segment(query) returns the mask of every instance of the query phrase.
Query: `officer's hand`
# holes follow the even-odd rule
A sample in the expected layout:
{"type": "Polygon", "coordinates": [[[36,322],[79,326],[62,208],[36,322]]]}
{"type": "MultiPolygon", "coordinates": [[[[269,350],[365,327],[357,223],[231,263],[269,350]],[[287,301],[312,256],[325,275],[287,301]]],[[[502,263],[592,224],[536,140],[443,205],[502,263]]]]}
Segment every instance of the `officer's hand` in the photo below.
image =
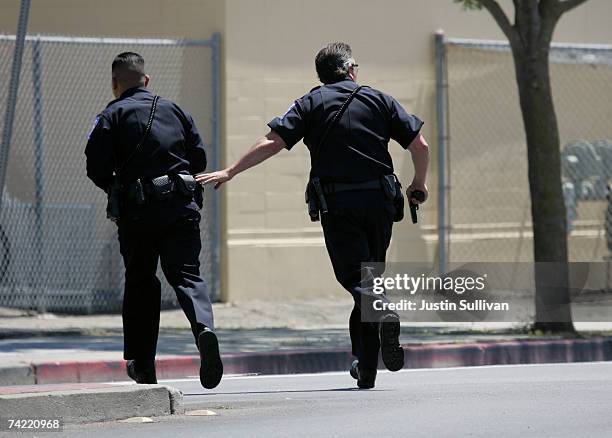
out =
{"type": "Polygon", "coordinates": [[[232,179],[230,172],[226,169],[216,172],[199,174],[195,176],[196,181],[202,185],[214,184],[214,188],[217,189],[224,183],[232,179]]]}
{"type": "Polygon", "coordinates": [[[413,181],[408,188],[407,191],[408,194],[418,190],[423,192],[424,194],[424,198],[423,200],[419,200],[412,197],[408,201],[414,204],[421,204],[425,202],[428,198],[428,189],[426,184],[424,183],[420,183],[413,181]]]}

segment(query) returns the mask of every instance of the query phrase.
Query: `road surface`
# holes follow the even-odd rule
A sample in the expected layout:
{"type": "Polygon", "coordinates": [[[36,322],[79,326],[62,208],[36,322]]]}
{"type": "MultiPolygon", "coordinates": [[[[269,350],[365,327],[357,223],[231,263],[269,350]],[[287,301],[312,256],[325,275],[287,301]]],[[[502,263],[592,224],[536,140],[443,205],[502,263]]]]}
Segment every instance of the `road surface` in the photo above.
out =
{"type": "Polygon", "coordinates": [[[396,373],[380,372],[375,390],[361,391],[354,389],[355,383],[347,373],[268,376],[227,376],[216,390],[204,391],[197,380],[162,381],[183,391],[187,410],[208,410],[217,415],[155,418],[153,423],[131,424],[117,422],[67,427],[63,435],[73,437],[144,437],[369,437],[533,437],[612,437],[612,362],[508,366],[407,370],[396,373]]]}

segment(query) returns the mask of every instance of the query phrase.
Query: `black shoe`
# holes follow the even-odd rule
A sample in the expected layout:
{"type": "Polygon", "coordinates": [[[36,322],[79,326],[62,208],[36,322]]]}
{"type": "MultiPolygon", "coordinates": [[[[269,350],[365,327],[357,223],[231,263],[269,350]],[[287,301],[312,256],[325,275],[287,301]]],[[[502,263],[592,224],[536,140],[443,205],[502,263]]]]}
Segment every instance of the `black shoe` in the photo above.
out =
{"type": "Polygon", "coordinates": [[[220,355],[218,341],[214,332],[207,327],[202,330],[198,336],[198,346],[201,360],[200,375],[200,381],[202,386],[207,389],[215,388],[221,381],[223,373],[223,366],[220,355]]]}
{"type": "Polygon", "coordinates": [[[399,341],[400,329],[399,316],[392,314],[384,316],[381,320],[380,329],[380,338],[382,358],[383,362],[388,370],[393,371],[397,371],[403,368],[404,364],[404,353],[399,341]]]}
{"type": "Polygon", "coordinates": [[[359,361],[358,360],[354,360],[351,365],[350,371],[349,371],[351,376],[356,380],[360,379],[359,378],[358,371],[358,365],[359,361]]]}
{"type": "Polygon", "coordinates": [[[143,368],[140,367],[136,362],[136,360],[127,360],[126,367],[128,376],[139,384],[157,384],[156,374],[155,367],[154,363],[143,368]]]}
{"type": "Polygon", "coordinates": [[[371,389],[375,387],[375,381],[377,373],[377,369],[364,369],[359,366],[359,360],[354,360],[351,365],[350,374],[353,378],[357,380],[357,386],[361,389],[371,389]]]}

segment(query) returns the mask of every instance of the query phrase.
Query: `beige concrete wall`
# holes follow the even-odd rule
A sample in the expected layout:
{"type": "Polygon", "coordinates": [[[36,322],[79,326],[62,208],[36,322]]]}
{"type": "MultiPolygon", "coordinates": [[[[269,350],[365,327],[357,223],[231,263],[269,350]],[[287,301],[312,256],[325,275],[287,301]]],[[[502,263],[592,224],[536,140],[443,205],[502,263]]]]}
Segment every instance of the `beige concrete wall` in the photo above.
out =
{"type": "MultiPolygon", "coordinates": [[[[224,9],[225,5],[224,0],[39,0],[31,0],[29,33],[58,34],[63,35],[96,36],[105,35],[135,37],[180,37],[206,39],[214,32],[222,32],[224,24],[224,9]]],[[[16,29],[20,0],[2,0],[0,7],[0,32],[14,34],[16,29]]]]}
{"type": "MultiPolygon", "coordinates": [[[[247,149],[255,138],[267,132],[266,121],[284,112],[291,102],[317,84],[313,59],[318,49],[328,42],[342,40],[350,43],[360,65],[359,81],[393,94],[409,110],[425,120],[424,132],[432,145],[433,161],[430,177],[431,199],[421,213],[421,225],[413,226],[408,220],[396,225],[390,255],[391,261],[433,260],[435,256],[436,188],[435,88],[433,34],[440,27],[450,37],[489,39],[503,39],[503,35],[486,11],[465,12],[450,0],[227,0],[226,19],[226,80],[227,160],[232,161],[247,149]]],[[[227,188],[228,274],[228,295],[233,299],[251,296],[284,296],[343,293],[334,280],[318,224],[310,224],[303,203],[303,191],[308,169],[308,156],[304,145],[298,145],[290,152],[284,151],[268,162],[236,178],[227,188]]],[[[612,3],[606,0],[593,0],[564,17],[555,36],[556,41],[595,43],[612,42],[612,30],[605,20],[612,15],[612,3]]],[[[392,143],[394,160],[403,182],[408,183],[413,175],[409,155],[392,143]]],[[[512,3],[508,0],[501,3],[510,12],[512,3]]]]}

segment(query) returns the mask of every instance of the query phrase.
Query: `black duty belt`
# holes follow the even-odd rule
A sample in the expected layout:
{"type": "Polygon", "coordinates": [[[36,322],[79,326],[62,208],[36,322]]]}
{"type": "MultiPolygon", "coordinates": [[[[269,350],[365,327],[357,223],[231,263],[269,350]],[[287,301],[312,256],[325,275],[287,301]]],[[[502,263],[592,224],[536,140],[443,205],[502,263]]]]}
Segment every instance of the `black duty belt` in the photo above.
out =
{"type": "Polygon", "coordinates": [[[188,196],[193,196],[195,188],[197,184],[193,176],[181,174],[175,175],[164,175],[159,177],[146,179],[139,179],[129,184],[125,188],[125,193],[128,199],[133,200],[141,204],[151,200],[163,200],[171,198],[176,194],[188,196]]]}
{"type": "Polygon", "coordinates": [[[348,183],[322,183],[323,193],[327,195],[342,192],[352,191],[367,190],[376,190],[382,188],[381,183],[379,179],[374,179],[376,180],[371,180],[362,182],[348,183]]]}

